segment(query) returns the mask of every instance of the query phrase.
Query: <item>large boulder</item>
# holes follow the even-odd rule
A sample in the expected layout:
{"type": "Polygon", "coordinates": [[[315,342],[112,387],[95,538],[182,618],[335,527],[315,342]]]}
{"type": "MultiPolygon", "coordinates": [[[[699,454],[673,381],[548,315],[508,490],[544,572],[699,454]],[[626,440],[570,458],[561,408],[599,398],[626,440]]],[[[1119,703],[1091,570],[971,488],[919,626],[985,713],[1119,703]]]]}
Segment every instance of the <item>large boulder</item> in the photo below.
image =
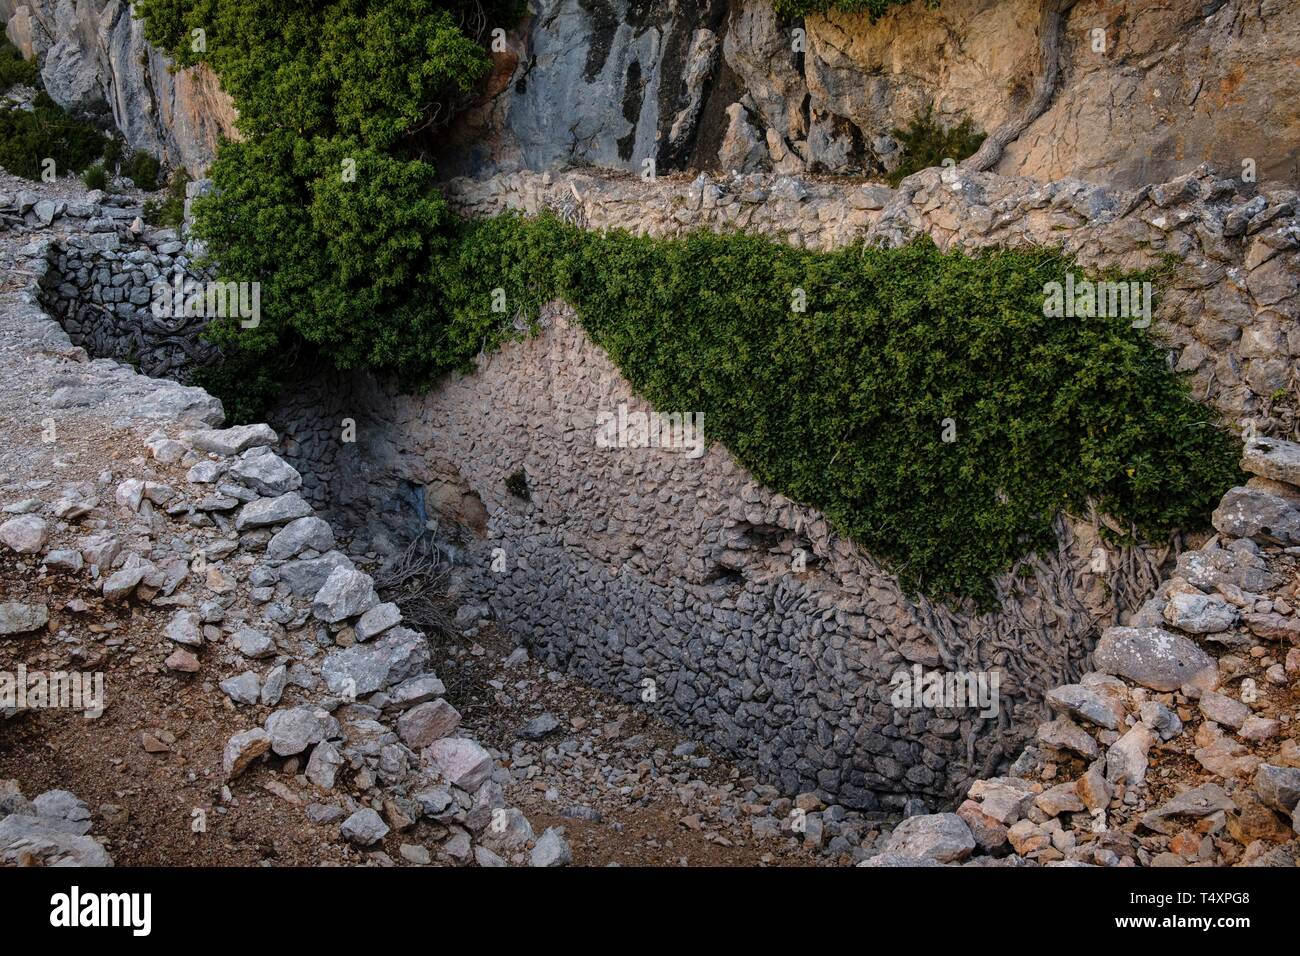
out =
{"type": "Polygon", "coordinates": [[[331,652],[323,662],[321,672],[330,693],[351,698],[384,689],[424,670],[430,657],[427,639],[418,632],[400,626],[391,629],[374,641],[331,652]]]}
{"type": "Polygon", "coordinates": [[[958,862],[969,856],[975,848],[976,842],[967,824],[956,813],[941,813],[910,817],[902,821],[891,833],[883,852],[892,852],[908,858],[933,860],[940,863],[958,862]]]}
{"type": "Polygon", "coordinates": [[[1177,690],[1184,685],[1214,680],[1217,670],[1215,660],[1188,639],[1159,628],[1111,627],[1104,633],[1093,653],[1094,667],[1098,671],[1127,679],[1154,690],[1165,692],[1177,690]]]}

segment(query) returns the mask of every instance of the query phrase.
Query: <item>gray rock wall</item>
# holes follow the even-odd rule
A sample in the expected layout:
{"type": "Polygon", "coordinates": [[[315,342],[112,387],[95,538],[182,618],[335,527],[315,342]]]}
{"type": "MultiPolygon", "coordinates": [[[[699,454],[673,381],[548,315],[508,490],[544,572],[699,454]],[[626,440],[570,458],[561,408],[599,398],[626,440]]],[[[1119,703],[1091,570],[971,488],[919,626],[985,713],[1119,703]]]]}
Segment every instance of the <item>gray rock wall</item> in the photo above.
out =
{"type": "Polygon", "coordinates": [[[72,211],[85,213],[85,234],[69,236],[52,244],[46,273],[40,279],[42,306],[59,321],[74,345],[83,347],[92,357],[122,360],[149,377],[169,377],[186,383],[195,369],[216,360],[218,350],[201,339],[209,318],[202,314],[188,314],[177,308],[176,292],[193,295],[191,283],[205,282],[208,277],[191,267],[192,246],[180,240],[173,229],[133,231],[130,225],[140,210],[105,204],[72,211]],[[167,296],[155,312],[155,303],[167,296]]]}
{"type": "MultiPolygon", "coordinates": [[[[614,0],[541,0],[538,14],[523,24],[482,102],[465,117],[448,168],[452,174],[487,174],[521,168],[540,170],[576,163],[635,170],[650,155],[665,169],[688,162],[693,168],[788,173],[872,174],[896,168],[899,144],[893,135],[929,104],[944,125],[969,117],[986,133],[1024,112],[1037,80],[1041,4],[1033,0],[947,0],[898,6],[874,24],[866,14],[830,13],[782,23],[768,0],[653,5],[614,0]]],[[[1080,0],[1069,12],[1062,30],[1060,80],[1053,102],[1004,153],[997,172],[1049,181],[1068,176],[1126,187],[1166,181],[1209,161],[1236,169],[1251,159],[1260,181],[1300,182],[1300,146],[1290,110],[1300,38],[1293,0],[1178,0],[1154,5],[1146,0],[1080,0]]]]}
{"type": "MultiPolygon", "coordinates": [[[[462,597],[488,605],[499,624],[553,665],[660,713],[790,792],[811,788],[844,805],[898,805],[916,795],[940,805],[1013,754],[1041,715],[1041,692],[1079,673],[1100,627],[1121,622],[1156,590],[1160,567],[1178,550],[1146,548],[1103,572],[1091,570],[1098,529],[1085,521],[1059,524],[1059,549],[1002,580],[1002,609],[984,616],[911,598],[865,551],[831,533],[821,516],[759,486],[718,446],[695,460],[675,450],[599,449],[593,440],[598,413],[645,408],[606,356],[587,340],[562,302],[547,307],[542,335],[483,357],[475,374],[454,377],[429,396],[407,396],[367,375],[303,384],[273,416],[313,498],[368,534],[382,551],[432,526],[462,562],[462,597]],[[1002,709],[984,720],[971,709],[899,709],[890,702],[890,677],[912,665],[947,673],[998,673],[1002,709]],[[504,482],[519,469],[526,475],[530,501],[511,495],[504,482]],[[797,548],[809,557],[805,571],[794,569],[797,548]],[[356,441],[340,441],[351,422],[356,441]]],[[[1076,182],[1047,183],[931,172],[913,178],[899,191],[764,178],[639,181],[631,178],[521,174],[452,186],[460,205],[473,214],[561,207],[591,227],[620,226],[670,236],[691,228],[746,228],[801,245],[826,248],[859,239],[896,242],[925,231],[943,245],[1062,243],[1090,266],[1150,264],[1164,252],[1178,252],[1186,264],[1157,311],[1157,326],[1173,345],[1170,359],[1191,373],[1195,387],[1235,420],[1249,418],[1260,433],[1293,431],[1296,414],[1270,392],[1293,372],[1300,344],[1293,319],[1299,276],[1293,194],[1254,195],[1204,172],[1154,189],[1122,194],[1076,182]]]]}
{"type": "Polygon", "coordinates": [[[169,60],[144,40],[142,23],[131,16],[129,3],[119,0],[0,0],[0,19],[10,40],[27,56],[39,60],[43,85],[57,103],[77,112],[108,113],[130,147],[144,150],[174,165],[184,165],[193,176],[200,177],[213,158],[219,137],[234,134],[234,109],[213,74],[204,67],[170,71],[169,60]]]}

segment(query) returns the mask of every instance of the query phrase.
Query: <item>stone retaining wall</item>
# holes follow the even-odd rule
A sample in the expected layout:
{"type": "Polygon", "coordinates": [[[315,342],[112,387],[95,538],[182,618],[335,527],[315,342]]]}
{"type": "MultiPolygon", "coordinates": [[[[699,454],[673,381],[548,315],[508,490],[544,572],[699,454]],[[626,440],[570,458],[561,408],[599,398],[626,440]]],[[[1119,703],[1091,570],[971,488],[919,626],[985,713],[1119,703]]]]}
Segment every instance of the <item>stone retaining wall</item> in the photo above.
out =
{"type": "Polygon", "coordinates": [[[154,304],[164,287],[171,290],[208,278],[191,265],[199,250],[193,242],[183,242],[173,230],[142,227],[139,208],[99,205],[86,218],[86,234],[69,236],[51,249],[50,268],[41,281],[42,304],[59,321],[75,345],[83,346],[90,355],[128,362],[150,377],[171,377],[186,382],[193,370],[216,359],[217,350],[201,339],[208,320],[202,315],[185,316],[168,293],[164,315],[154,315],[154,304]]]}
{"type": "MultiPolygon", "coordinates": [[[[911,598],[864,551],[834,535],[820,515],[759,487],[720,446],[693,460],[668,450],[597,449],[592,438],[597,412],[645,408],[604,353],[588,341],[563,303],[551,304],[540,336],[483,357],[475,374],[454,377],[433,394],[413,398],[367,375],[305,385],[272,417],[308,481],[306,491],[391,548],[432,525],[463,560],[462,597],[488,605],[500,624],[554,665],[662,714],[791,792],[810,789],[849,806],[902,806],[909,797],[943,805],[1014,754],[1041,714],[1042,691],[1078,676],[1100,628],[1120,622],[1156,588],[1162,566],[1180,547],[1139,549],[1100,574],[1090,571],[1097,528],[1084,522],[1059,523],[1060,548],[1001,581],[1002,609],[983,615],[911,598]],[[899,709],[890,702],[890,677],[916,664],[928,671],[998,673],[1002,707],[994,720],[962,710],[899,709]],[[505,479],[522,469],[530,500],[508,492],[505,479]],[[794,570],[799,548],[809,556],[806,571],[794,570]],[[351,421],[356,442],[339,440],[351,421]]],[[[1047,184],[934,170],[912,177],[898,190],[758,177],[641,180],[579,174],[516,174],[484,182],[455,181],[450,191],[463,210],[475,215],[548,209],[590,228],[621,227],[664,237],[698,227],[750,229],[804,246],[827,248],[858,240],[898,243],[925,231],[941,245],[1062,244],[1089,267],[1144,267],[1173,252],[1185,263],[1155,316],[1178,367],[1192,373],[1193,387],[1235,420],[1253,417],[1260,433],[1288,433],[1296,415],[1278,392],[1292,387],[1300,334],[1291,318],[1298,276],[1294,194],[1259,196],[1206,170],[1170,184],[1126,195],[1075,182],[1047,184]]]]}

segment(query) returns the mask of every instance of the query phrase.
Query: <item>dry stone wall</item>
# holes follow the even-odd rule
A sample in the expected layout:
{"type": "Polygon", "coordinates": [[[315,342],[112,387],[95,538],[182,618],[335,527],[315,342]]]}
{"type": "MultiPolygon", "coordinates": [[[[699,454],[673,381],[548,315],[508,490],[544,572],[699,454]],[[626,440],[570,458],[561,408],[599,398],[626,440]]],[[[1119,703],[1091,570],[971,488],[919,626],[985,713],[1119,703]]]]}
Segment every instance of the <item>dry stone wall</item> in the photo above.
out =
{"type": "Polygon", "coordinates": [[[872,183],[858,185],[755,174],[720,177],[663,177],[652,183],[613,175],[513,173],[484,181],[455,179],[449,190],[465,212],[483,216],[514,210],[533,215],[548,209],[590,228],[620,228],[659,237],[677,236],[698,228],[753,231],[806,248],[831,249],[857,241],[895,245],[925,233],[943,247],[1046,246],[1063,248],[1088,269],[1154,267],[1171,255],[1179,264],[1174,280],[1158,299],[1154,322],[1169,343],[1175,367],[1190,374],[1195,395],[1217,406],[1234,425],[1252,417],[1259,434],[1294,434],[1299,394],[1295,363],[1300,354],[1300,325],[1295,320],[1300,282],[1300,229],[1296,216],[1298,194],[1294,189],[1260,189],[1204,167],[1168,183],[1124,192],[1069,179],[1051,182],[932,168],[908,178],[896,189],[872,183]]]}
{"type": "Polygon", "coordinates": [[[184,305],[209,277],[193,264],[200,251],[195,241],[183,241],[174,230],[143,227],[140,208],[123,203],[124,197],[109,197],[92,191],[87,201],[69,204],[46,201],[51,218],[64,216],[84,220],[84,228],[54,244],[40,285],[42,305],[56,317],[75,345],[98,357],[119,359],[133,365],[146,375],[187,380],[194,369],[213,361],[219,353],[201,337],[208,320],[207,313],[196,310],[187,316],[184,305]]]}
{"type": "MultiPolygon", "coordinates": [[[[942,805],[1013,755],[1040,718],[1042,691],[1077,679],[1100,628],[1123,622],[1156,588],[1162,567],[1181,546],[1137,549],[1104,572],[1092,571],[1097,524],[1060,521],[1058,552],[1035,557],[1001,582],[1001,609],[982,615],[913,598],[863,550],[833,534],[821,516],[757,485],[720,446],[695,459],[678,450],[596,447],[597,414],[648,411],[603,352],[590,343],[563,302],[544,309],[542,334],[483,357],[475,374],[453,378],[432,394],[413,397],[367,375],[304,386],[273,416],[308,483],[304,492],[367,530],[382,548],[433,528],[462,563],[461,597],[488,606],[499,623],[553,665],[658,712],[740,759],[788,792],[812,789],[844,805],[902,807],[911,797],[942,805]],[[1002,708],[995,718],[975,710],[895,707],[890,678],[915,666],[924,672],[997,674],[1002,708]],[[507,489],[507,478],[523,471],[528,500],[507,489]]],[[[1192,373],[1197,392],[1263,433],[1293,430],[1294,411],[1275,391],[1291,388],[1300,341],[1293,322],[1297,277],[1294,193],[1258,194],[1203,169],[1174,183],[1123,194],[1072,181],[1048,184],[932,170],[909,179],[899,191],[763,177],[640,180],[579,174],[511,176],[452,185],[453,196],[470,214],[550,210],[589,227],[622,227],[665,237],[700,227],[760,231],[799,245],[826,248],[859,239],[894,243],[926,231],[942,245],[1063,244],[1089,266],[1144,267],[1173,252],[1186,264],[1157,311],[1157,326],[1172,342],[1171,360],[1192,373]]]]}

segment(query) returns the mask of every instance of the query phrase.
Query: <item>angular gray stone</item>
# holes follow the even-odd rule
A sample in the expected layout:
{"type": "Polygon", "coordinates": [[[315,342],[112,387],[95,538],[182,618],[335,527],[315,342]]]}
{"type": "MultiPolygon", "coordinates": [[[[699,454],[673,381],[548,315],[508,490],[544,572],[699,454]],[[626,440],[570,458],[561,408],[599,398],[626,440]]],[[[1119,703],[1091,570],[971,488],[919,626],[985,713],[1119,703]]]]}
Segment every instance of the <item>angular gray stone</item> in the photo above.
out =
{"type": "Polygon", "coordinates": [[[1282,767],[1263,763],[1257,771],[1253,784],[1256,793],[1264,804],[1289,817],[1300,802],[1300,769],[1291,767],[1282,767]]]}
{"type": "Polygon", "coordinates": [[[260,727],[235,734],[227,742],[223,751],[223,768],[227,780],[236,777],[254,760],[270,749],[272,741],[270,735],[260,727]]]}
{"type": "Polygon", "coordinates": [[[0,525],[0,543],[19,554],[32,554],[40,552],[48,539],[49,527],[46,521],[34,514],[26,514],[11,519],[0,525]]]}
{"type": "Polygon", "coordinates": [[[260,498],[245,505],[236,518],[235,525],[237,530],[245,530],[281,524],[312,514],[311,506],[295,491],[272,498],[260,498]]]}
{"type": "Polygon", "coordinates": [[[287,685],[288,669],[283,663],[272,668],[264,681],[260,694],[260,703],[266,706],[277,706],[287,685]]]}
{"type": "Polygon", "coordinates": [[[1209,783],[1184,791],[1155,809],[1142,816],[1141,822],[1144,827],[1158,833],[1172,834],[1176,827],[1172,822],[1175,818],[1186,817],[1197,819],[1209,816],[1217,812],[1230,812],[1236,806],[1219,784],[1209,783]]]}
{"type": "Polygon", "coordinates": [[[226,478],[251,488],[260,494],[269,496],[280,495],[299,490],[302,486],[302,478],[298,471],[276,454],[269,452],[255,452],[242,455],[228,470],[226,478]]]}
{"type": "Polygon", "coordinates": [[[46,627],[49,618],[47,606],[40,604],[28,604],[16,602],[2,602],[0,606],[0,636],[5,636],[32,632],[46,627]]]}
{"type": "Polygon", "coordinates": [[[1284,578],[1267,569],[1262,559],[1251,553],[1223,548],[1219,549],[1186,551],[1178,559],[1176,573],[1194,586],[1206,592],[1212,592],[1221,585],[1228,584],[1252,593],[1264,593],[1282,584],[1284,578]]]}
{"type": "Polygon", "coordinates": [[[86,835],[91,830],[91,811],[86,804],[69,791],[61,789],[54,789],[40,794],[32,800],[31,805],[36,815],[44,820],[46,824],[62,832],[77,835],[86,835]]]}
{"type": "Polygon", "coordinates": [[[1237,487],[1229,491],[1212,514],[1212,523],[1216,530],[1230,537],[1255,539],[1287,545],[1300,544],[1300,512],[1286,499],[1263,490],[1246,487],[1237,487]]]}
{"type": "Polygon", "coordinates": [[[424,670],[429,661],[428,641],[422,634],[400,626],[391,629],[374,641],[331,652],[322,664],[321,673],[331,694],[347,697],[366,695],[386,688],[424,670]]]}
{"type": "Polygon", "coordinates": [[[501,808],[500,812],[494,813],[483,838],[506,850],[512,850],[525,845],[534,840],[534,831],[529,821],[523,812],[515,808],[501,808]]]}
{"type": "Polygon", "coordinates": [[[401,710],[441,696],[447,692],[442,681],[433,673],[415,675],[390,689],[388,706],[394,709],[401,710]]]}
{"type": "Polygon", "coordinates": [[[1240,465],[1243,470],[1260,476],[1300,487],[1300,444],[1275,438],[1265,437],[1245,445],[1240,465]]]}
{"type": "Polygon", "coordinates": [[[1207,690],[1202,692],[1198,704],[1203,715],[1210,720],[1236,730],[1240,728],[1251,714],[1249,707],[1241,702],[1225,695],[1207,690]]]}
{"type": "Polygon", "coordinates": [[[479,744],[467,738],[449,738],[437,739],[423,751],[424,755],[444,778],[454,786],[472,793],[490,775],[492,768],[492,758],[479,744]]]}
{"type": "Polygon", "coordinates": [[[324,520],[314,514],[291,521],[274,534],[267,546],[267,557],[273,560],[287,560],[308,549],[323,553],[328,552],[334,547],[335,539],[331,526],[324,520]]]}
{"type": "Polygon", "coordinates": [[[1046,701],[1053,710],[1084,720],[1107,729],[1114,730],[1118,728],[1124,715],[1123,708],[1116,700],[1080,684],[1073,684],[1057,687],[1047,692],[1046,701]]]}
{"type": "Polygon", "coordinates": [[[203,646],[202,626],[198,615],[193,611],[181,609],[175,612],[164,630],[164,637],[176,643],[192,647],[199,647],[203,646]]]}
{"type": "Polygon", "coordinates": [[[397,723],[398,732],[404,742],[413,749],[417,750],[425,747],[437,740],[451,735],[459,727],[461,716],[458,711],[444,699],[440,699],[419,704],[402,714],[397,723]]]}
{"type": "Polygon", "coordinates": [[[1159,736],[1161,740],[1168,741],[1182,732],[1183,726],[1181,719],[1172,710],[1156,701],[1145,701],[1140,708],[1140,717],[1143,723],[1159,736]]]}
{"type": "Polygon", "coordinates": [[[1199,593],[1179,592],[1170,596],[1164,611],[1165,620],[1173,626],[1185,632],[1199,634],[1217,633],[1228,630],[1238,621],[1239,611],[1220,597],[1199,593]]]}
{"type": "Polygon", "coordinates": [[[11,866],[29,865],[33,859],[43,866],[109,867],[113,865],[112,859],[102,845],[90,837],[60,831],[43,818],[15,812],[0,820],[0,864],[11,866]]]}
{"type": "Polygon", "coordinates": [[[330,740],[324,740],[313,749],[305,770],[305,775],[309,781],[325,790],[332,790],[335,785],[336,776],[344,761],[337,748],[330,740]]]}
{"type": "Polygon", "coordinates": [[[340,832],[344,839],[358,846],[370,846],[382,840],[391,830],[375,810],[367,807],[354,812],[341,826],[340,832]]]}
{"type": "Polygon", "coordinates": [[[48,552],[41,563],[51,569],[67,571],[74,574],[80,572],[85,564],[81,551],[73,549],[59,549],[48,552]]]}
{"type": "Polygon", "coordinates": [[[568,843],[563,836],[563,828],[548,827],[538,840],[530,854],[530,867],[555,867],[569,865],[572,861],[572,853],[568,843]]]}
{"type": "Polygon", "coordinates": [[[1153,741],[1150,730],[1144,725],[1139,723],[1133,727],[1108,748],[1106,756],[1106,779],[1113,784],[1124,783],[1130,787],[1137,787],[1143,785],[1149,764],[1148,753],[1153,741]]]}
{"type": "Polygon", "coordinates": [[[1094,668],[1100,672],[1125,678],[1156,691],[1174,691],[1186,684],[1215,679],[1217,672],[1215,661],[1189,639],[1158,628],[1111,627],[1105,631],[1093,654],[1094,668]]]}
{"type": "Polygon", "coordinates": [[[1074,752],[1087,759],[1092,759],[1100,753],[1100,749],[1094,737],[1065,716],[1060,716],[1053,720],[1040,724],[1036,732],[1036,740],[1052,748],[1074,752]]]}
{"type": "Polygon", "coordinates": [[[354,629],[357,641],[367,641],[400,622],[402,618],[401,612],[397,605],[391,602],[387,602],[378,605],[365,612],[358,621],[354,629]]]}
{"type": "Polygon", "coordinates": [[[559,720],[549,713],[545,713],[528,721],[519,732],[520,736],[530,740],[540,740],[557,729],[560,725],[559,720]]]}
{"type": "Polygon", "coordinates": [[[264,632],[256,628],[248,627],[240,627],[229,638],[229,645],[245,657],[252,659],[261,659],[273,656],[276,652],[276,647],[272,639],[264,632]]]}
{"type": "Polygon", "coordinates": [[[224,693],[237,703],[249,705],[258,704],[260,697],[260,680],[258,674],[250,670],[237,676],[221,681],[219,686],[224,693]]]}
{"type": "Polygon", "coordinates": [[[942,863],[956,862],[965,859],[975,850],[976,842],[967,824],[954,813],[940,813],[914,816],[902,821],[890,835],[883,851],[914,859],[927,859],[942,863]]]}
{"type": "Polygon", "coordinates": [[[291,756],[301,753],[310,746],[339,733],[339,722],[326,711],[308,706],[299,706],[276,711],[267,718],[265,729],[270,738],[271,747],[276,754],[282,756],[291,756]]]}
{"type": "Polygon", "coordinates": [[[259,423],[232,427],[225,429],[206,429],[192,432],[185,436],[194,448],[227,457],[241,454],[251,447],[274,445],[279,437],[267,424],[259,423]]]}
{"type": "Polygon", "coordinates": [[[312,612],[315,617],[328,623],[335,623],[362,614],[379,604],[379,598],[374,589],[374,582],[370,575],[354,569],[336,568],[330,575],[313,600],[312,612]]]}
{"type": "Polygon", "coordinates": [[[286,584],[296,597],[313,597],[321,588],[334,570],[338,568],[355,569],[352,561],[345,555],[337,551],[330,551],[315,558],[288,561],[279,568],[280,580],[286,584]]]}

